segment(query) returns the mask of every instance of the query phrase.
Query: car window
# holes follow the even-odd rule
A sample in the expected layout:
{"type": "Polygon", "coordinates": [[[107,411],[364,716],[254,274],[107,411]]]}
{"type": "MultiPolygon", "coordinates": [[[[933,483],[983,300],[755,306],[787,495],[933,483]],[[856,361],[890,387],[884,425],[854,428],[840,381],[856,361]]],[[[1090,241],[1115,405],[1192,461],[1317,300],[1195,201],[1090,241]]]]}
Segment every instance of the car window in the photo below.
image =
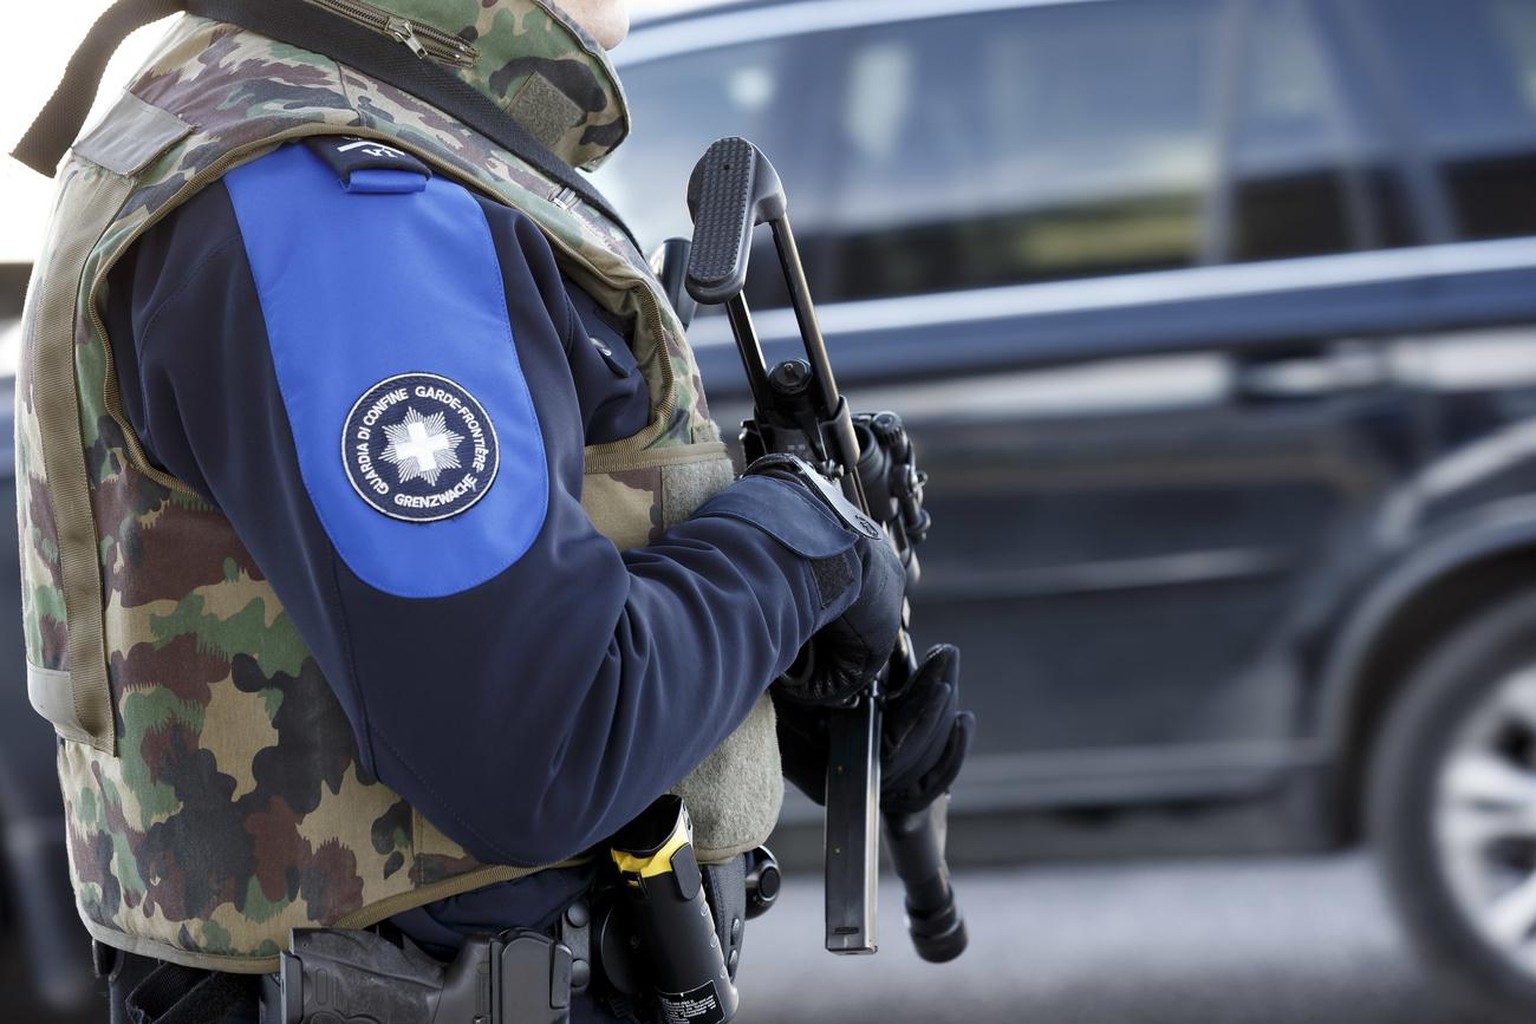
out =
{"type": "Polygon", "coordinates": [[[1248,6],[1236,68],[1229,172],[1232,177],[1229,258],[1240,261],[1286,258],[1408,244],[1409,232],[1406,197],[1395,174],[1388,169],[1387,148],[1361,111],[1351,109],[1344,82],[1326,46],[1309,0],[1270,0],[1248,6]]]}
{"type": "Polygon", "coordinates": [[[1216,160],[1216,53],[1220,39],[1220,5],[1206,0],[1139,0],[1135,3],[1065,4],[904,22],[850,33],[843,84],[836,102],[838,183],[824,221],[815,225],[829,270],[824,298],[856,299],[1191,265],[1199,260],[1216,160]]]}
{"type": "MultiPolygon", "coordinates": [[[[692,236],[692,224],[686,205],[686,187],[693,168],[710,143],[723,136],[740,135],[758,144],[775,164],[798,213],[804,211],[814,219],[819,193],[812,165],[818,148],[807,144],[811,128],[799,98],[814,76],[804,69],[813,58],[803,39],[785,38],[705,50],[623,67],[621,73],[632,114],[632,134],[593,179],[627,220],[647,254],[667,238],[692,236]]],[[[747,295],[759,307],[785,305],[784,289],[758,249],[747,295]]]]}
{"type": "Polygon", "coordinates": [[[1536,234],[1536,80],[1536,0],[1370,0],[1374,33],[1382,41],[1405,112],[1412,119],[1439,170],[1461,239],[1482,239],[1536,234]]]}

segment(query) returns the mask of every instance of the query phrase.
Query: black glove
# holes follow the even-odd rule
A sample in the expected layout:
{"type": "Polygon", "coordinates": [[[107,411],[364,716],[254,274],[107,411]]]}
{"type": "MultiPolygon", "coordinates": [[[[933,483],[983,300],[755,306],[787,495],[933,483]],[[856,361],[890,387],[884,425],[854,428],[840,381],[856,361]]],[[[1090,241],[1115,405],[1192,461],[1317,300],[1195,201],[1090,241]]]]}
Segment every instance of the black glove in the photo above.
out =
{"type": "MultiPolygon", "coordinates": [[[[950,788],[962,767],[976,725],[973,713],[958,709],[959,650],[950,644],[933,647],[905,687],[886,699],[881,738],[881,809],[888,811],[911,813],[925,809],[950,788]]],[[[785,777],[818,804],[823,803],[827,769],[829,709],[776,698],[779,739],[785,777]]]]}
{"type": "Polygon", "coordinates": [[[797,458],[787,455],[769,455],[755,461],[747,470],[746,476],[764,476],[792,483],[810,495],[858,538],[848,552],[812,563],[812,571],[825,606],[832,606],[852,587],[857,586],[857,597],[838,617],[825,623],[813,636],[790,671],[775,684],[775,691],[780,697],[811,704],[836,704],[862,690],[887,663],[901,627],[906,575],[898,555],[881,528],[845,498],[838,488],[797,458]]]}

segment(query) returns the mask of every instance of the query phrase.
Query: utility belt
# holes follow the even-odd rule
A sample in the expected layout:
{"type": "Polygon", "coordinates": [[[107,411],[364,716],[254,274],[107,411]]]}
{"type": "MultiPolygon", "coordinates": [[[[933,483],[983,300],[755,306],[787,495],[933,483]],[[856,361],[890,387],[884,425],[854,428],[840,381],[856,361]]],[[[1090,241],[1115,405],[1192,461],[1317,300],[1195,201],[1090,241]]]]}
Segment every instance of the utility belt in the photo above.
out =
{"type": "MultiPolygon", "coordinates": [[[[453,961],[445,964],[390,931],[296,930],[278,974],[261,979],[261,1024],[334,1024],[339,1021],[372,1021],[384,1024],[569,1024],[573,1000],[590,995],[604,1003],[615,1018],[645,1024],[727,1024],[739,1005],[734,984],[747,919],[765,912],[776,900],[780,879],[777,864],[765,847],[721,865],[697,865],[691,840],[691,825],[681,799],[664,795],[612,840],[611,865],[588,898],[569,906],[551,933],[523,928],[467,939],[453,961]]],[[[145,1024],[180,1024],[189,1001],[200,1005],[201,1021],[217,1019],[249,1000],[249,989],[227,986],[229,978],[167,966],[128,999],[145,1024]],[[226,1006],[215,1010],[213,992],[233,992],[226,1006]]]]}

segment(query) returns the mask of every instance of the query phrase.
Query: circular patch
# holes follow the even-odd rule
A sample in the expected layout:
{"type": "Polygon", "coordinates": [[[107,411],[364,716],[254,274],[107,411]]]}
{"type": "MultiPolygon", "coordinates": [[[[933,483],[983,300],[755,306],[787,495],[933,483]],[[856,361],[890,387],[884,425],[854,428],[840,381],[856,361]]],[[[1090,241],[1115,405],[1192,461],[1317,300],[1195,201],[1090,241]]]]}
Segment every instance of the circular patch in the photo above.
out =
{"type": "Polygon", "coordinates": [[[494,429],[483,407],[464,387],[445,377],[425,373],[408,373],[385,379],[368,390],[348,413],[342,439],[342,457],[351,486],[373,509],[393,518],[414,522],[433,522],[466,512],[490,490],[499,466],[499,451],[494,429]]]}

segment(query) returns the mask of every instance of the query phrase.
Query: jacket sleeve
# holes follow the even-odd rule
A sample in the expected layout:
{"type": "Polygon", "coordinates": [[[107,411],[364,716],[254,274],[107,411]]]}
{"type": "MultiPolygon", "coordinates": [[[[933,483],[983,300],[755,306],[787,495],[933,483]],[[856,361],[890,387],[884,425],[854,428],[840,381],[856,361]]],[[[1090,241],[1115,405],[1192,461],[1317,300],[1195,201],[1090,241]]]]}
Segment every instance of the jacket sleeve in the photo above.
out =
{"type": "Polygon", "coordinates": [[[612,833],[688,772],[735,728],[812,633],[855,599],[857,582],[830,593],[815,562],[850,559],[855,537],[791,485],[752,479],[758,521],[705,513],[668,531],[659,543],[620,554],[580,508],[584,438],[568,354],[577,320],[547,242],[531,222],[443,180],[352,194],[308,150],[292,145],[234,172],[149,232],[112,276],[109,318],[125,411],[153,459],[213,502],[232,523],[310,646],[352,723],[363,764],[482,861],[533,864],[569,856],[612,833]]]}

